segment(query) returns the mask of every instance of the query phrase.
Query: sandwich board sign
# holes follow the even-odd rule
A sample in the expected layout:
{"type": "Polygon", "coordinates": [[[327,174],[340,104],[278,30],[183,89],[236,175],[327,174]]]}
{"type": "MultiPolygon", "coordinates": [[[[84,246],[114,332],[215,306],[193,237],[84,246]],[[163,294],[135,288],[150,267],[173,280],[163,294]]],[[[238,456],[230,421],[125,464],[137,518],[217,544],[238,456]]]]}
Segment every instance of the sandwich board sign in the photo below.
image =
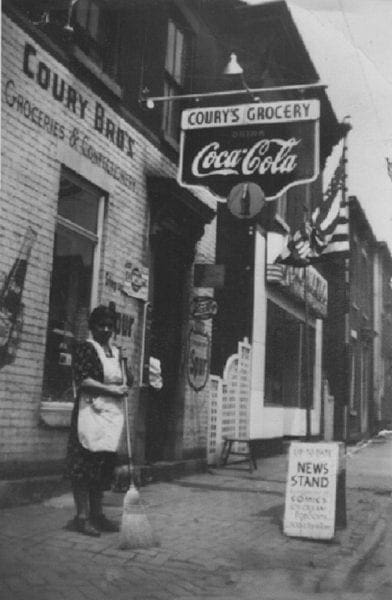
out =
{"type": "Polygon", "coordinates": [[[291,187],[314,181],[319,173],[319,130],[320,102],[316,99],[301,99],[203,108],[199,107],[183,110],[181,120],[180,157],[177,180],[180,186],[187,187],[207,187],[225,201],[230,196],[231,203],[242,218],[246,217],[246,206],[256,204],[262,206],[265,201],[275,200],[291,187]]]}
{"type": "Polygon", "coordinates": [[[290,446],[289,453],[288,478],[286,484],[285,510],[284,517],[284,532],[287,536],[318,539],[333,539],[335,531],[336,501],[337,483],[339,464],[339,442],[322,443],[293,442],[290,446]]]}

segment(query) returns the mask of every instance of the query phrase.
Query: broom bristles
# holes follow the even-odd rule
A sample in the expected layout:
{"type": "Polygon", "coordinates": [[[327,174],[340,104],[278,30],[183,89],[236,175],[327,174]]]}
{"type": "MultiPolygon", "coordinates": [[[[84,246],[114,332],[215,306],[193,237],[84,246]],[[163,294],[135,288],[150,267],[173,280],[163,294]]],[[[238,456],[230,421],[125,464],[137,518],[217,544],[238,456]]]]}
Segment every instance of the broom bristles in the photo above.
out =
{"type": "Polygon", "coordinates": [[[159,545],[158,539],[154,532],[145,512],[140,497],[139,493],[133,483],[132,483],[124,498],[122,519],[121,521],[119,545],[120,549],[125,549],[148,548],[159,545]]]}

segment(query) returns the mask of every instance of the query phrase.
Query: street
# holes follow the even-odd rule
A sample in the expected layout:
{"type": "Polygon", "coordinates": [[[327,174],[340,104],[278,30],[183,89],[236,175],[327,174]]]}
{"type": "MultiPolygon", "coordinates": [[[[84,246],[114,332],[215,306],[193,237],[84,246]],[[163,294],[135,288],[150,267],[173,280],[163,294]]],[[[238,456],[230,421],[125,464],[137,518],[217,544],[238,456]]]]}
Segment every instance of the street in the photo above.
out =
{"type": "Polygon", "coordinates": [[[350,590],[354,592],[366,592],[369,594],[374,593],[374,597],[380,600],[388,600],[391,598],[392,580],[392,555],[391,551],[392,545],[392,529],[390,519],[386,521],[385,532],[385,536],[377,549],[354,574],[350,583],[350,590]]]}
{"type": "MultiPolygon", "coordinates": [[[[250,474],[244,465],[217,470],[168,482],[151,484],[141,489],[141,495],[150,521],[159,535],[160,546],[149,550],[119,551],[117,534],[106,534],[94,539],[64,530],[64,525],[73,514],[71,494],[52,498],[44,503],[2,510],[0,518],[1,560],[1,598],[5,600],[49,600],[110,599],[171,600],[209,598],[255,600],[284,600],[321,598],[325,600],[386,600],[391,594],[391,528],[385,529],[391,507],[391,486],[388,464],[392,447],[392,439],[386,439],[348,449],[347,472],[347,528],[337,530],[334,540],[327,542],[290,538],[283,535],[281,524],[283,513],[287,456],[281,455],[258,460],[258,470],[250,474]]],[[[105,510],[109,516],[119,519],[121,515],[123,494],[109,493],[106,499],[105,510]]]]}
{"type": "MultiPolygon", "coordinates": [[[[359,564],[351,576],[349,587],[352,592],[366,592],[381,600],[390,600],[392,587],[392,541],[391,506],[384,524],[384,535],[378,547],[367,558],[363,564],[359,564]]],[[[371,486],[373,493],[381,495],[390,495],[391,487],[391,474],[392,454],[391,437],[388,441],[380,437],[370,445],[366,453],[360,452],[352,457],[352,463],[361,463],[361,468],[357,470],[356,483],[360,488],[362,481],[371,486]]]]}

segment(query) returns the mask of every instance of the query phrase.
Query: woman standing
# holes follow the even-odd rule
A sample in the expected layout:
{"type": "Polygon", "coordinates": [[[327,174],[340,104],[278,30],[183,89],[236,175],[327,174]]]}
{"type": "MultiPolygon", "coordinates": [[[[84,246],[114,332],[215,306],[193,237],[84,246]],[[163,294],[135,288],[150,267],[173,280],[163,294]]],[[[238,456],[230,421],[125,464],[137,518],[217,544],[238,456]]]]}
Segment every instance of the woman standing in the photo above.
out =
{"type": "Polygon", "coordinates": [[[89,328],[93,337],[78,345],[74,355],[73,366],[77,395],[72,415],[67,457],[67,469],[71,482],[77,514],[67,527],[89,536],[99,536],[101,531],[118,531],[118,525],[105,517],[102,508],[103,492],[110,488],[116,460],[116,453],[120,440],[124,423],[123,402],[128,392],[128,386],[132,385],[132,377],[129,373],[125,384],[121,366],[119,350],[109,342],[115,328],[115,313],[111,308],[101,305],[94,309],[89,319],[89,328]]]}

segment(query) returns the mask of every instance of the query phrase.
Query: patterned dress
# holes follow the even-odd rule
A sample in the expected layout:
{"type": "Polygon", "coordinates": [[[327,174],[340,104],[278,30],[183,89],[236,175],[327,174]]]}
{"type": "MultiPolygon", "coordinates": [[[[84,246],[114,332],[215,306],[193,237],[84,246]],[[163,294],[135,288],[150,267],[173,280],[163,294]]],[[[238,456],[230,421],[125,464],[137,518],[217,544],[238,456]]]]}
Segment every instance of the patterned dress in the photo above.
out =
{"type": "MultiPolygon", "coordinates": [[[[102,490],[110,489],[117,455],[115,452],[92,452],[84,448],[79,442],[77,428],[79,404],[79,391],[72,413],[70,433],[67,450],[66,471],[73,485],[89,489],[102,490]]],[[[88,342],[83,342],[77,346],[73,359],[75,382],[78,390],[82,381],[89,377],[103,383],[104,379],[103,367],[93,346],[88,342]]]]}

